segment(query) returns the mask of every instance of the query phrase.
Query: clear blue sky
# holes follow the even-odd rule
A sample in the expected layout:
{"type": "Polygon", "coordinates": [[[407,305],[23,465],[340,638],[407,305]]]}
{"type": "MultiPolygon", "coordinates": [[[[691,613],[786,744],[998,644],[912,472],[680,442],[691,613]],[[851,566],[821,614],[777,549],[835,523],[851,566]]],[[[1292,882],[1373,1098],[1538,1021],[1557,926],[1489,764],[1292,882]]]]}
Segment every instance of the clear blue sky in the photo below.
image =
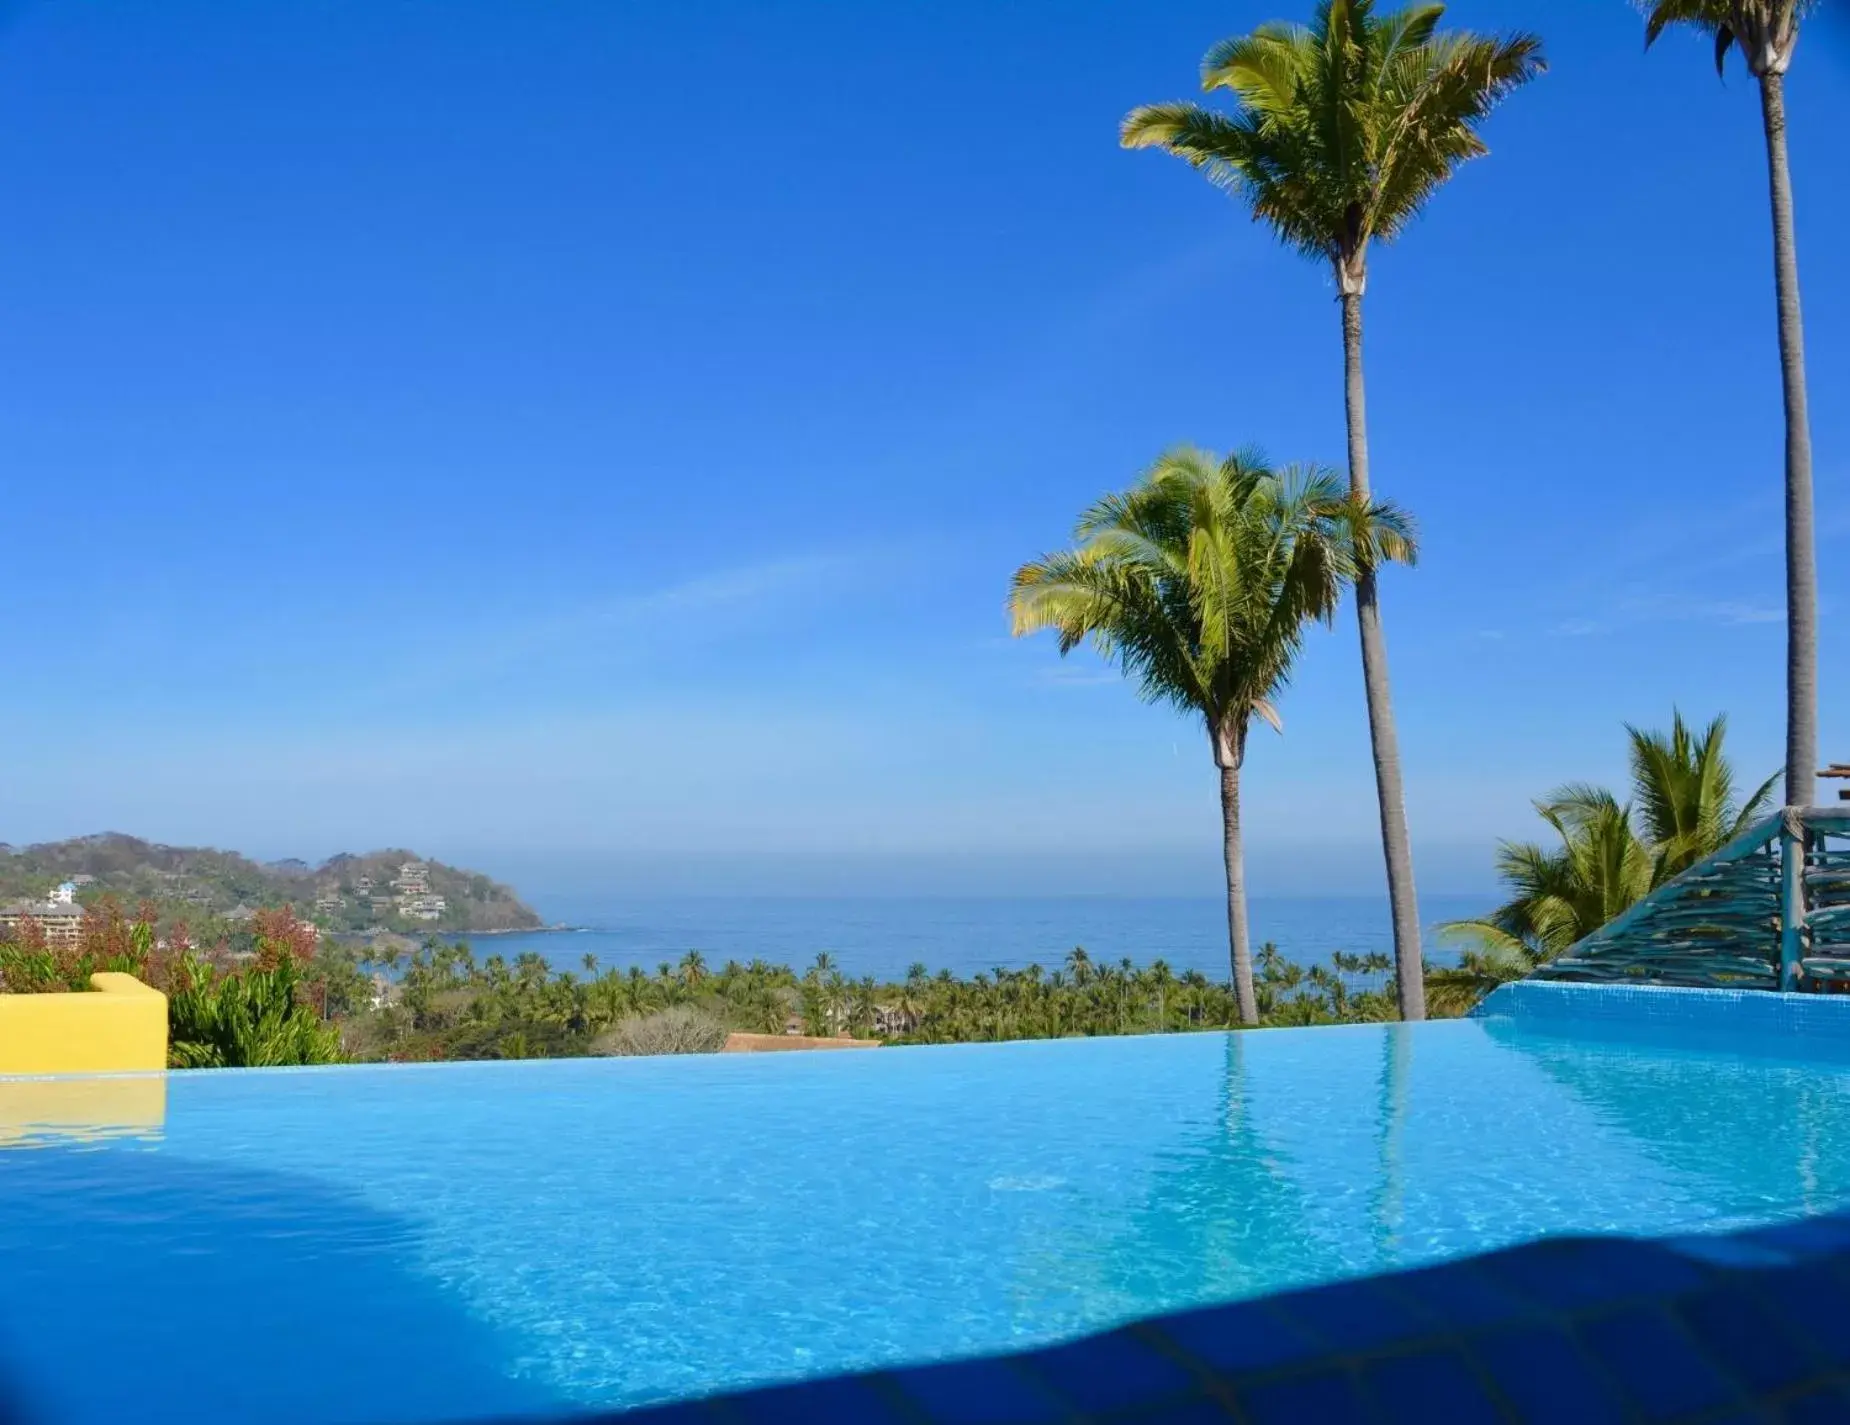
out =
{"type": "MultiPolygon", "coordinates": [[[[1212,890],[1216,809],[1204,739],[1088,662],[1007,638],[1001,605],[1012,566],[1063,539],[1077,510],[1172,442],[1261,443],[1280,459],[1341,460],[1338,323],[1329,283],[1176,161],[1117,149],[1116,122],[1136,102],[1187,95],[1207,44],[1281,12],[1274,2],[1035,5],[423,0],[94,0],[13,5],[0,40],[0,461],[6,520],[0,838],[20,842],[110,828],[279,856],[398,843],[516,873],[555,863],[703,887],[1212,890]]],[[[1639,22],[1620,0],[1459,0],[1454,23],[1542,31],[1554,69],[1491,122],[1492,157],[1467,169],[1372,271],[1369,364],[1377,484],[1423,520],[1425,563],[1388,581],[1385,604],[1424,888],[1480,889],[1496,836],[1529,831],[1528,800],[1564,779],[1620,776],[1620,723],[1729,711],[1741,763],[1769,773],[1780,760],[1779,420],[1759,110],[1740,71],[1720,86],[1695,40],[1643,55],[1639,22]]],[[[1850,129],[1850,49],[1818,33],[1802,48],[1791,91],[1823,538],[1825,751],[1850,758],[1844,600],[1850,539],[1850,277],[1831,244],[1850,224],[1838,137],[1850,129]]],[[[1260,890],[1372,889],[1372,792],[1352,627],[1318,638],[1250,768],[1249,836],[1260,890]]]]}

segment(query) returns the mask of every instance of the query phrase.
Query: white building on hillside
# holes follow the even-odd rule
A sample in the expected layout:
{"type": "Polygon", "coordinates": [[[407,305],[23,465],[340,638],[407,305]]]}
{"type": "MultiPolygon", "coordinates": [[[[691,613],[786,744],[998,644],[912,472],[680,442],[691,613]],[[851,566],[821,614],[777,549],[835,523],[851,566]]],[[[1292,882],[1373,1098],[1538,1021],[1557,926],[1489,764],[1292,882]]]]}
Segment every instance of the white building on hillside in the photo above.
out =
{"type": "Polygon", "coordinates": [[[45,902],[20,901],[0,908],[0,939],[15,940],[21,936],[26,921],[35,925],[48,945],[65,947],[77,945],[81,939],[83,911],[73,903],[53,900],[45,902]]]}
{"type": "Polygon", "coordinates": [[[402,899],[399,906],[400,912],[405,918],[423,921],[435,921],[441,919],[446,909],[446,902],[443,897],[431,894],[407,896],[402,899]]]}

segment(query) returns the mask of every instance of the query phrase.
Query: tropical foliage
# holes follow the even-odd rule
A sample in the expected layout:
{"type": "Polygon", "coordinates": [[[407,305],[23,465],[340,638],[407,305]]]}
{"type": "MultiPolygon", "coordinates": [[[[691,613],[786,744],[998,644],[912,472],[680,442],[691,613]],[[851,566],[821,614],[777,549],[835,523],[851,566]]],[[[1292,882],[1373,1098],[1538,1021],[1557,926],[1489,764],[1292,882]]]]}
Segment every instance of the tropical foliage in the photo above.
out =
{"type": "Polygon", "coordinates": [[[205,953],[193,947],[186,925],[175,922],[162,933],[155,906],[145,902],[131,918],[113,897],[105,897],[86,909],[77,944],[52,946],[29,920],[14,943],[0,943],[0,992],[84,991],[96,971],[117,971],[135,975],[168,994],[171,1065],[177,1068],[278,1066],[335,1062],[341,1057],[338,1031],[324,1021],[330,1007],[330,984],[325,970],[317,970],[316,935],[286,910],[259,912],[253,919],[249,949],[235,950],[222,943],[205,953]]]}
{"type": "MultiPolygon", "coordinates": [[[[1399,237],[1459,165],[1486,152],[1477,128],[1499,101],[1541,71],[1541,43],[1530,34],[1496,38],[1439,29],[1445,6],[1425,3],[1380,15],[1371,0],[1322,0],[1310,26],[1274,22],[1214,46],[1202,62],[1202,88],[1229,93],[1236,105],[1231,115],[1186,102],[1146,105],[1125,118],[1120,137],[1127,148],[1160,147],[1180,157],[1235,194],[1290,247],[1331,267],[1342,304],[1350,490],[1359,502],[1371,498],[1362,358],[1362,308],[1370,244],[1399,237]]],[[[1394,933],[1398,995],[1404,1018],[1424,1015],[1417,900],[1375,567],[1364,561],[1356,580],[1357,619],[1394,933]]]]}
{"type": "Polygon", "coordinates": [[[339,1033],[306,1001],[303,965],[290,951],[272,944],[258,966],[225,973],[189,955],[175,966],[169,991],[170,1061],[176,1068],[272,1067],[334,1063],[342,1058],[339,1033]]]}
{"type": "Polygon", "coordinates": [[[1553,844],[1505,843],[1499,849],[1497,870],[1512,898],[1485,918],[1449,923],[1441,933],[1463,947],[1458,968],[1430,971],[1427,990],[1444,1009],[1456,1012],[1499,983],[1519,977],[1558,956],[1697,861],[1720,849],[1768,812],[1775,779],[1769,778],[1743,800],[1737,796],[1733,771],[1724,751],[1726,720],[1719,716],[1698,733],[1677,713],[1668,734],[1627,727],[1632,796],[1623,803],[1609,790],[1583,784],[1565,785],[1535,807],[1553,835],[1553,844]]]}
{"type": "MultiPolygon", "coordinates": [[[[897,1030],[901,1042],[935,1043],[1222,1029],[1249,1022],[1236,992],[1194,970],[1177,974],[1161,959],[1141,968],[1124,959],[1114,964],[1092,961],[1083,950],[1076,950],[1052,973],[1034,965],[1022,970],[1001,969],[962,982],[944,974],[926,980],[919,966],[899,989],[897,1030]]],[[[1289,962],[1268,942],[1256,953],[1254,983],[1259,1023],[1276,1026],[1389,1020],[1395,1016],[1392,997],[1371,988],[1388,966],[1385,957],[1336,954],[1329,965],[1305,969],[1289,962]]]]}
{"type": "Polygon", "coordinates": [[[1784,796],[1786,806],[1808,806],[1814,801],[1818,760],[1816,531],[1813,468],[1795,218],[1784,87],[1805,16],[1816,8],[1815,0],[1645,0],[1647,47],[1672,27],[1693,28],[1712,39],[1717,73],[1724,72],[1729,49],[1738,48],[1759,87],[1768,168],[1779,351],[1785,424],[1784,496],[1785,514],[1787,671],[1787,736],[1784,796]]]}
{"type": "MultiPolygon", "coordinates": [[[[1226,1029],[1242,1022],[1233,988],[1194,971],[1177,973],[1161,960],[1140,968],[1127,961],[1102,964],[1076,948],[1059,967],[1001,968],[964,979],[917,964],[898,982],[847,976],[826,953],[801,972],[761,960],[710,967],[697,951],[648,972],[639,966],[580,974],[552,971],[536,955],[478,960],[467,945],[431,942],[381,980],[373,997],[335,1017],[347,1055],[358,1059],[411,1060],[701,1052],[719,1049],[728,1031],[870,1038],[893,1043],[941,1043],[1226,1029]]],[[[1393,998],[1375,988],[1388,963],[1384,957],[1337,954],[1328,965],[1300,968],[1267,944],[1257,953],[1255,983],[1262,1024],[1321,1024],[1392,1018],[1393,998]]]]}
{"type": "Polygon", "coordinates": [[[1280,726],[1273,700],[1290,677],[1309,623],[1329,620],[1358,570],[1388,559],[1412,561],[1415,545],[1411,521],[1394,507],[1352,501],[1332,472],[1298,466],[1275,472],[1255,450],[1219,458],[1196,448],[1166,452],[1131,491],[1106,496],[1081,515],[1073,548],[1028,563],[1017,571],[1009,601],[1015,634],[1054,630],[1063,656],[1084,643],[1122,668],[1144,697],[1200,717],[1220,779],[1231,963],[1244,1023],[1259,1022],[1246,918],[1240,810],[1240,777],[1253,718],[1280,726]]]}

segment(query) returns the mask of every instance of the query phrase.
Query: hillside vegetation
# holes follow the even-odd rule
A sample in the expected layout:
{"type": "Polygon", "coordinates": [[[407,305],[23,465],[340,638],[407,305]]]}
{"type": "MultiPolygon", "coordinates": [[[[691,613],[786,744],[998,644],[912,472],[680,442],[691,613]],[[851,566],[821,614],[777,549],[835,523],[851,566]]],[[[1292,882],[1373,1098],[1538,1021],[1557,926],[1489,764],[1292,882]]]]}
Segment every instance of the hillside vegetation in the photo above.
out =
{"type": "Polygon", "coordinates": [[[424,859],[404,848],[338,855],[317,866],[294,860],[262,864],[233,852],[207,848],[166,846],[116,832],[24,847],[0,846],[0,902],[43,898],[62,881],[78,881],[78,900],[87,906],[109,895],[130,906],[150,901],[168,915],[190,917],[194,923],[244,915],[266,907],[289,907],[300,917],[337,933],[385,929],[418,934],[434,932],[478,933],[541,927],[541,917],[509,888],[481,874],[424,859]]]}

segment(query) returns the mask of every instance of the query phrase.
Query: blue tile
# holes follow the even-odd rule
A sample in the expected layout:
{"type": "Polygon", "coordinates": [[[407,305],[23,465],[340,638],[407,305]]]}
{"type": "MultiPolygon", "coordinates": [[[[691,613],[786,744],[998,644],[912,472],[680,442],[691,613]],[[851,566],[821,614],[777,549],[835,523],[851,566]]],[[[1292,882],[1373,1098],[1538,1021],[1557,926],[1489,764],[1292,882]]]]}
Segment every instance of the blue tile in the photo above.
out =
{"type": "Polygon", "coordinates": [[[1411,1297],[1445,1323],[1454,1327],[1475,1329],[1499,1324],[1533,1314],[1533,1308],[1494,1284],[1469,1261],[1415,1271],[1393,1279],[1396,1293],[1411,1297]]]}
{"type": "Polygon", "coordinates": [[[1581,1322],[1578,1333],[1590,1353],[1621,1385],[1649,1420],[1667,1420],[1697,1411],[1718,1409],[1734,1398],[1734,1391],[1696,1347],[1694,1342],[1661,1307],[1637,1307],[1581,1322]]]}
{"type": "Polygon", "coordinates": [[[1840,1425],[1850,1418],[1850,1396],[1841,1385],[1825,1385],[1803,1393],[1784,1404],[1777,1417],[1782,1425],[1840,1425]]]}
{"type": "Polygon", "coordinates": [[[1368,1408],[1351,1378],[1332,1368],[1321,1373],[1241,1388],[1236,1393],[1243,1415],[1255,1425],[1372,1425],[1379,1420],[1368,1408]]]}
{"type": "Polygon", "coordinates": [[[1754,1274],[1746,1282],[1754,1296],[1769,1305],[1784,1327],[1786,1336],[1810,1343],[1822,1359],[1840,1367],[1850,1366],[1850,1330],[1843,1329],[1843,1323],[1850,1322],[1850,1286],[1827,1261],[1814,1261],[1774,1271],[1754,1274]]]}
{"type": "Polygon", "coordinates": [[[1115,1410],[1132,1405],[1154,1404],[1166,1397],[1181,1397],[1195,1385],[1195,1379],[1184,1368],[1124,1330],[1040,1351],[1020,1358],[1025,1368],[1036,1377],[1050,1383],[1062,1398],[1085,1411],[1115,1410]]]}
{"type": "Polygon", "coordinates": [[[1696,1235],[1666,1239],[1678,1252],[1708,1266],[1735,1269],[1747,1268],[1758,1269],[1788,1265],[1794,1260],[1795,1253],[1775,1242],[1762,1241],[1750,1234],[1735,1235],[1696,1235]]]}
{"type": "Polygon", "coordinates": [[[1035,1422],[1058,1422],[1068,1413],[1042,1388],[1005,1361],[980,1360],[968,1362],[896,1371],[887,1374],[901,1395],[917,1404],[930,1419],[948,1425],[1031,1425],[1035,1422]]]}
{"type": "Polygon", "coordinates": [[[1682,1300],[1674,1307],[1689,1329],[1703,1354],[1759,1394],[1791,1386],[1816,1372],[1817,1362],[1787,1328],[1733,1283],[1682,1300]]]}
{"type": "Polygon", "coordinates": [[[756,1425],[849,1425],[910,1425],[861,1378],[844,1377],[768,1389],[730,1398],[726,1419],[756,1425]]]}
{"type": "Polygon", "coordinates": [[[1850,1251],[1850,1216],[1840,1214],[1780,1223],[1738,1235],[1741,1239],[1780,1247],[1798,1257],[1818,1256],[1850,1251]]]}
{"type": "Polygon", "coordinates": [[[1343,1282],[1273,1300],[1276,1313],[1317,1335],[1338,1351],[1351,1352],[1369,1349],[1434,1333],[1442,1323],[1416,1302],[1395,1297],[1367,1280],[1343,1282]]]}
{"type": "Polygon", "coordinates": [[[1490,1256],[1480,1263],[1481,1270],[1499,1284],[1553,1310],[1572,1310],[1638,1296],[1668,1294],[1700,1286],[1708,1277],[1702,1267],[1659,1244],[1618,1238],[1558,1239],[1490,1256]]]}
{"type": "Polygon", "coordinates": [[[1151,1412],[1135,1411],[1122,1415],[1113,1414],[1110,1418],[1114,1425],[1186,1425],[1231,1425],[1233,1418],[1217,1400],[1202,1396],[1177,1405],[1166,1405],[1151,1412]]]}
{"type": "Polygon", "coordinates": [[[1433,1421],[1454,1425],[1496,1425],[1504,1419],[1480,1380],[1460,1353],[1447,1348],[1392,1358],[1372,1363],[1363,1373],[1364,1384],[1375,1405],[1377,1418],[1389,1425],[1433,1425],[1433,1421]]]}
{"type": "Polygon", "coordinates": [[[1177,1349],[1218,1371],[1232,1372],[1291,1364],[1315,1356],[1320,1348],[1312,1338],[1259,1302],[1239,1306],[1191,1312],[1152,1323],[1151,1331],[1168,1339],[1177,1349]]]}
{"type": "Polygon", "coordinates": [[[1515,1407],[1521,1419],[1543,1425],[1625,1425],[1625,1412],[1611,1387],[1598,1376],[1590,1360],[1569,1336],[1555,1328],[1521,1328],[1493,1334],[1471,1344],[1475,1354],[1490,1372],[1504,1397],[1515,1407]]]}

